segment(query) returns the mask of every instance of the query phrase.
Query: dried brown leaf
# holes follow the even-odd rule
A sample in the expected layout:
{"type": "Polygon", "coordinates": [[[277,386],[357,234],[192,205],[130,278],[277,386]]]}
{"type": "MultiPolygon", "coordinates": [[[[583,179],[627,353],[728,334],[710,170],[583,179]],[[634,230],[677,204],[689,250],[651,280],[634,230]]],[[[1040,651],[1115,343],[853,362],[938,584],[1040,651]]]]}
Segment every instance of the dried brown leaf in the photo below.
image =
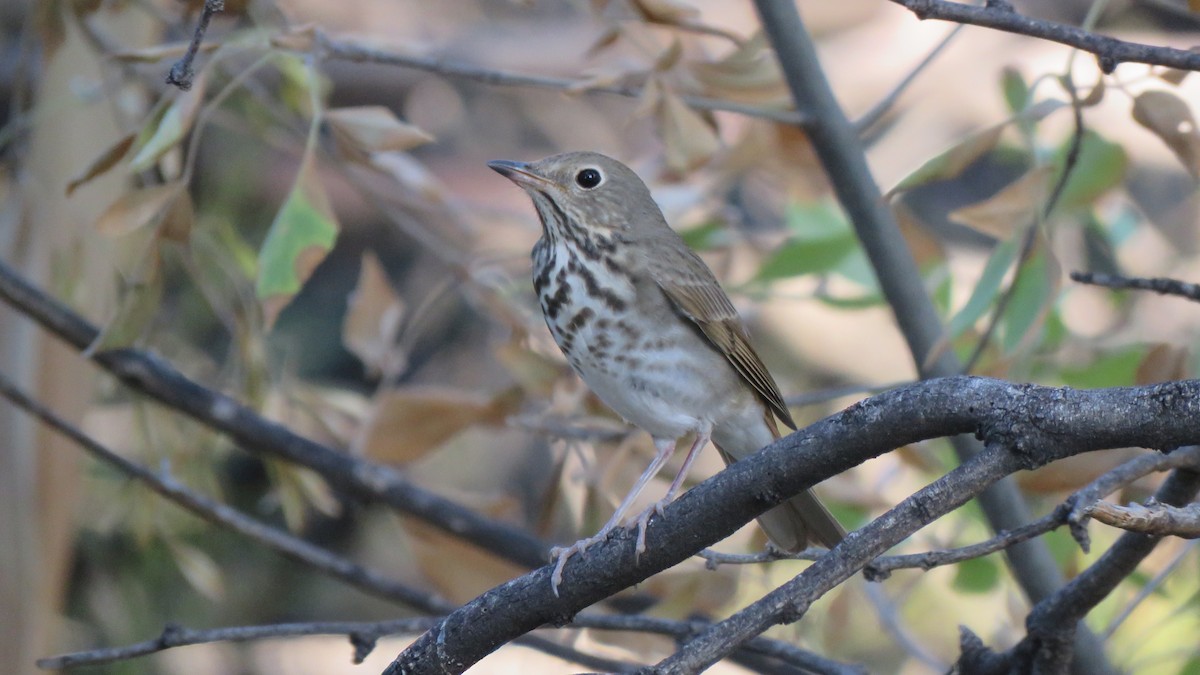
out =
{"type": "Polygon", "coordinates": [[[938,238],[932,234],[928,226],[920,220],[910,207],[901,200],[897,200],[892,203],[892,209],[902,235],[908,244],[915,260],[921,268],[945,259],[945,252],[938,238]]]}
{"type": "Polygon", "coordinates": [[[325,121],[338,144],[352,156],[361,157],[377,152],[402,152],[434,140],[433,136],[413,125],[400,121],[388,108],[381,106],[364,106],[329,110],[325,115],[325,121]]]}
{"type": "Polygon", "coordinates": [[[716,98],[724,98],[759,105],[777,105],[781,107],[790,101],[789,92],[783,79],[779,65],[763,34],[759,32],[728,55],[716,61],[696,61],[688,63],[688,69],[701,85],[704,94],[716,98]]]}
{"type": "Polygon", "coordinates": [[[696,8],[677,0],[631,0],[630,4],[635,11],[639,13],[645,21],[669,25],[677,25],[686,24],[699,17],[699,12],[696,8]]]}
{"type": "Polygon", "coordinates": [[[417,460],[435,449],[466,428],[476,424],[502,424],[512,410],[515,399],[508,391],[493,398],[469,391],[446,387],[426,386],[415,386],[384,391],[377,396],[372,417],[363,431],[360,447],[365,455],[373,460],[401,465],[417,460]]]}
{"type": "Polygon", "coordinates": [[[96,224],[96,228],[99,233],[109,236],[116,236],[128,234],[156,222],[161,215],[165,213],[168,207],[183,191],[183,186],[178,181],[145,188],[136,189],[121,196],[101,215],[96,224]]]}
{"type": "Polygon", "coordinates": [[[1135,98],[1132,113],[1134,120],[1160,138],[1172,151],[1194,178],[1200,178],[1200,138],[1192,112],[1186,102],[1174,93],[1161,90],[1153,90],[1142,93],[1135,98]]]}
{"type": "Polygon", "coordinates": [[[188,190],[181,189],[177,198],[170,202],[162,218],[159,228],[159,235],[164,238],[182,244],[188,243],[195,223],[195,207],[188,190]]]}
{"type": "Polygon", "coordinates": [[[270,44],[274,47],[282,49],[300,52],[311,52],[316,44],[316,24],[310,23],[301,25],[290,27],[285,31],[270,38],[270,44]]]}
{"type": "Polygon", "coordinates": [[[372,374],[391,372],[398,358],[396,341],[404,311],[404,304],[396,294],[381,263],[372,251],[363,253],[358,282],[349,300],[347,314],[342,327],[342,342],[345,347],[359,358],[372,374]]]}
{"type": "Polygon", "coordinates": [[[77,188],[112,169],[128,153],[137,135],[129,134],[115,143],[107,149],[98,157],[82,172],[68,183],[65,195],[70,196],[77,188]]]}
{"type": "Polygon", "coordinates": [[[994,148],[999,141],[1006,125],[1000,124],[973,134],[925,163],[888,192],[886,196],[891,196],[899,192],[930,183],[956,177],[969,166],[994,148]]]}
{"type": "MultiPolygon", "coordinates": [[[[108,58],[125,63],[157,63],[164,60],[173,60],[182,57],[187,51],[190,46],[190,42],[175,42],[134,49],[118,51],[108,54],[108,58]]],[[[199,46],[198,53],[203,54],[214,52],[219,46],[215,43],[203,43],[199,46]]]]}
{"type": "Polygon", "coordinates": [[[1049,166],[1041,166],[1033,169],[986,200],[955,210],[948,215],[949,219],[1002,241],[1009,239],[1015,230],[1026,225],[1032,221],[1048,196],[1049,180],[1053,169],[1049,166]]]}
{"type": "Polygon", "coordinates": [[[1140,385],[1145,385],[1184,379],[1188,378],[1188,370],[1189,350],[1184,346],[1180,346],[1164,343],[1160,343],[1153,346],[1147,353],[1136,369],[1135,384],[1140,385]]]}
{"type": "Polygon", "coordinates": [[[682,174],[707,162],[720,149],[720,143],[713,125],[696,111],[690,108],[679,96],[664,88],[658,108],[656,118],[660,135],[665,146],[666,161],[669,168],[676,173],[682,174]]]}

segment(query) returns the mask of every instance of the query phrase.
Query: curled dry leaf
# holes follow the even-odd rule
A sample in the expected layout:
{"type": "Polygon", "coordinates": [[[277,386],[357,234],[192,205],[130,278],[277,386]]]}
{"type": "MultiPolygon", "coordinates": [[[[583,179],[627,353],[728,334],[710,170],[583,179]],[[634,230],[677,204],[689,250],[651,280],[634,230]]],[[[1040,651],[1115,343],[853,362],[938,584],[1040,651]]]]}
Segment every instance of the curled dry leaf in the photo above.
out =
{"type": "Polygon", "coordinates": [[[1171,150],[1194,178],[1200,178],[1200,134],[1197,129],[1195,120],[1188,104],[1175,94],[1167,91],[1153,90],[1142,93],[1135,98],[1132,113],[1134,120],[1160,138],[1171,150]]]}
{"type": "Polygon", "coordinates": [[[657,72],[664,72],[674,67],[680,60],[683,53],[681,41],[677,37],[673,37],[670,45],[659,54],[654,63],[653,70],[657,72]]]}
{"type": "Polygon", "coordinates": [[[432,386],[414,386],[384,391],[377,395],[371,416],[356,445],[370,459],[400,465],[417,460],[434,450],[464,429],[477,424],[502,425],[519,403],[520,393],[514,389],[488,396],[460,389],[432,386]]]}
{"type": "Polygon", "coordinates": [[[381,263],[372,251],[363,253],[358,282],[349,300],[347,314],[342,327],[342,342],[347,349],[361,360],[372,375],[391,372],[400,357],[395,344],[404,312],[404,304],[396,294],[381,263]]]}
{"type": "Polygon", "coordinates": [[[98,157],[82,172],[68,183],[66,189],[66,195],[70,196],[77,188],[112,169],[129,151],[133,144],[136,137],[134,134],[129,134],[108,148],[98,157]]]}
{"type": "Polygon", "coordinates": [[[352,157],[361,158],[375,152],[402,152],[434,140],[433,136],[415,126],[401,121],[388,108],[381,106],[364,106],[329,110],[323,118],[338,145],[352,157]]]}
{"type": "Polygon", "coordinates": [[[1031,222],[1042,207],[1048,195],[1050,178],[1054,168],[1044,164],[1033,169],[986,200],[958,209],[947,215],[949,219],[999,240],[1007,240],[1017,228],[1023,227],[1031,222]]]}
{"type": "Polygon", "coordinates": [[[646,22],[673,25],[686,24],[699,17],[699,12],[696,8],[677,0],[631,0],[630,5],[646,22]]]}
{"type": "Polygon", "coordinates": [[[761,31],[724,57],[715,61],[696,61],[688,63],[688,69],[703,88],[703,93],[708,96],[733,100],[751,104],[786,106],[790,101],[790,95],[782,77],[779,64],[761,31]]]}
{"type": "Polygon", "coordinates": [[[136,139],[134,155],[130,162],[130,170],[136,173],[149,169],[165,154],[177,145],[190,131],[204,100],[206,78],[202,72],[195,79],[191,88],[187,90],[172,89],[175,98],[159,113],[151,113],[151,122],[143,128],[136,139]]]}
{"type": "Polygon", "coordinates": [[[939,240],[903,200],[898,200],[892,203],[892,210],[898,226],[914,257],[919,266],[923,268],[946,259],[945,252],[939,240]]]}
{"type": "Polygon", "coordinates": [[[1006,125],[1000,124],[973,134],[927,162],[890,190],[885,196],[890,197],[897,193],[934,182],[956,177],[969,166],[994,148],[999,141],[1006,125]]]}
{"type": "Polygon", "coordinates": [[[720,147],[720,143],[713,125],[703,116],[691,108],[677,95],[663,87],[656,111],[656,120],[660,135],[665,146],[666,162],[671,171],[682,174],[707,162],[720,147]]]}
{"type": "MultiPolygon", "coordinates": [[[[173,60],[182,57],[190,47],[190,42],[175,42],[136,49],[118,51],[108,54],[108,58],[117,61],[129,63],[157,63],[164,60],[173,60]]],[[[198,53],[204,54],[214,52],[220,45],[213,43],[202,43],[198,49],[198,53]]]]}
{"type": "Polygon", "coordinates": [[[99,233],[109,236],[126,235],[156,222],[185,191],[181,183],[172,182],[145,188],[136,189],[121,196],[97,219],[96,228],[99,233]]]}
{"type": "Polygon", "coordinates": [[[1189,373],[1188,363],[1189,351],[1186,346],[1181,346],[1164,343],[1160,343],[1153,346],[1146,354],[1137,367],[1135,378],[1135,385],[1144,385],[1186,379],[1189,373]]]}
{"type": "Polygon", "coordinates": [[[311,52],[316,44],[316,24],[311,23],[290,27],[284,31],[270,38],[271,46],[282,49],[300,52],[311,52]]]}

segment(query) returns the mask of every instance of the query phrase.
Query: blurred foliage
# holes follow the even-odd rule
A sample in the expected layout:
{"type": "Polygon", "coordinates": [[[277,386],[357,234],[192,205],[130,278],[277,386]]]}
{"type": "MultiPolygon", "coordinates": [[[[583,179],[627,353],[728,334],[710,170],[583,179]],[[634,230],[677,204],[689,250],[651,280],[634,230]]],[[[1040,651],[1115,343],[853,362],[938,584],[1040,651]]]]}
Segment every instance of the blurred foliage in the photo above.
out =
{"type": "MultiPolygon", "coordinates": [[[[91,37],[110,74],[103,105],[140,97],[149,112],[130,113],[121,140],[97,157],[79,157],[66,197],[104,175],[124,176],[128,192],[96,218],[95,235],[122,249],[126,262],[112,273],[121,292],[98,348],[134,345],[158,350],[187,372],[319,441],[404,468],[412,478],[497,518],[526,525],[548,540],[571,541],[603,520],[652,452],[644,435],[630,434],[580,385],[548,338],[529,288],[527,250],[538,234],[525,198],[485,169],[484,160],[593,148],[629,161],[650,183],[671,221],[725,280],[787,392],[913,378],[911,356],[878,337],[896,332],[874,273],[801,134],[771,118],[789,103],[777,64],[748,11],[731,3],[634,0],[566,4],[485,1],[313,3],[261,1],[216,18],[189,92],[160,85],[179,44],[110,46],[91,37]],[[385,42],[406,55],[440,57],[485,72],[551,73],[574,81],[568,95],[449,76],[437,68],[397,68],[328,59],[316,30],[368,49],[385,42]],[[689,95],[720,99],[756,108],[761,117],[691,107],[689,95]],[[611,84],[636,88],[637,99],[586,93],[611,84]]],[[[1077,268],[1188,278],[1197,271],[1195,77],[1129,65],[1108,76],[1057,47],[1038,45],[1040,59],[960,43],[962,53],[917,78],[923,98],[902,96],[895,122],[870,149],[888,197],[948,327],[945,348],[978,355],[976,373],[1078,387],[1120,386],[1195,375],[1196,312],[1179,301],[1073,286],[1064,275],[1077,268]],[[1180,175],[1175,192],[1145,194],[1145,183],[1180,175]],[[1072,129],[1072,99],[1083,107],[1084,129],[1072,129]],[[972,90],[935,94],[968,76],[972,90]],[[1046,204],[1064,171],[1068,172],[1053,210],[1046,204]]],[[[170,620],[190,625],[395,616],[397,609],[344,590],[161,504],[159,498],[97,467],[82,516],[65,645],[116,644],[149,638],[170,620]]],[[[290,465],[263,462],[111,385],[102,388],[89,428],[135,458],[165,467],[181,482],[459,600],[519,572],[495,557],[414,522],[383,515],[290,465]]],[[[1200,673],[1194,640],[1144,640],[1148,633],[1195,635],[1200,572],[1194,549],[1170,544],[1088,621],[1098,630],[1127,606],[1132,612],[1111,635],[1111,658],[1122,668],[1147,673],[1200,673]],[[1190,556],[1160,587],[1137,596],[1175,556],[1190,556]]],[[[1026,605],[998,555],[885,585],[910,636],[943,660],[955,658],[959,621],[988,638],[1020,632],[1026,605]]],[[[829,608],[778,632],[836,658],[864,662],[875,672],[928,672],[898,637],[883,632],[853,583],[822,600],[829,608]]],[[[654,611],[669,616],[724,615],[763,593],[796,565],[710,571],[694,560],[648,581],[640,591],[663,598],[654,611]]],[[[875,517],[948,467],[944,445],[931,443],[887,456],[828,482],[822,493],[840,516],[875,517]]],[[[162,19],[164,39],[189,33],[192,16],[177,3],[53,3],[30,17],[48,59],[74,22],[87,31],[107,15],[148,11],[162,19]]],[[[866,38],[920,46],[911,17],[882,11],[856,27],[828,18],[820,40],[832,51],[866,38]]],[[[977,508],[965,508],[912,537],[903,552],[969,544],[990,536],[977,508]]],[[[830,65],[830,77],[849,100],[882,99],[889,84],[875,76],[854,84],[883,45],[830,65]]],[[[1077,573],[1111,543],[1116,534],[1093,525],[1094,551],[1086,555],[1061,531],[1045,537],[1067,574],[1077,573]]],[[[1042,512],[1097,475],[1098,469],[1025,486],[1042,512]]],[[[112,665],[107,672],[220,672],[164,656],[112,665]]],[[[611,650],[645,660],[671,646],[665,639],[606,637],[611,650]]],[[[749,526],[722,547],[754,550],[763,537],[749,526]]],[[[251,645],[230,670],[276,672],[251,658],[251,645]]],[[[803,413],[812,420],[852,401],[845,397],[803,413]]],[[[1145,496],[1155,480],[1148,478],[1121,497],[1145,496]]],[[[697,479],[720,465],[711,456],[699,463],[697,479]]],[[[84,96],[46,105],[98,105],[84,96]]],[[[14,115],[1,138],[16,142],[14,115]]],[[[908,66],[885,64],[895,82],[908,66]]]]}

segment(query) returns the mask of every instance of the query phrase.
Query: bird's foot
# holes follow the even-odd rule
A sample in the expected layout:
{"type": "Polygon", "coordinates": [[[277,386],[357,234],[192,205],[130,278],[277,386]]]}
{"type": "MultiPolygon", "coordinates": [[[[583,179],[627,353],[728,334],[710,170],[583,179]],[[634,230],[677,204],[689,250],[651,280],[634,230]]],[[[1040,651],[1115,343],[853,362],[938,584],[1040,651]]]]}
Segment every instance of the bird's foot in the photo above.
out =
{"type": "Polygon", "coordinates": [[[654,503],[636,517],[636,523],[638,528],[636,549],[635,550],[636,556],[640,556],[646,549],[646,531],[648,524],[650,518],[654,515],[663,516],[665,506],[670,502],[667,498],[654,503]]]}
{"type": "Polygon", "coordinates": [[[591,546],[605,540],[614,528],[610,526],[606,526],[595,535],[578,541],[568,547],[553,547],[550,552],[550,558],[556,563],[551,577],[552,589],[556,597],[559,597],[558,588],[562,581],[564,567],[569,558],[577,554],[581,555],[591,546]]]}

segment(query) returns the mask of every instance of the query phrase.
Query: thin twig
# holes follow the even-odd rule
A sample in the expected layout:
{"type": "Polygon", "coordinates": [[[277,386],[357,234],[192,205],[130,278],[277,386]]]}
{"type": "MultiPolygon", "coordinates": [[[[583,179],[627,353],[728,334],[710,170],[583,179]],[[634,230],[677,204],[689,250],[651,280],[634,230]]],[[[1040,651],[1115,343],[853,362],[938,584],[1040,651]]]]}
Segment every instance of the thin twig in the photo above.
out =
{"type": "Polygon", "coordinates": [[[706,549],[699,552],[696,556],[706,560],[705,567],[710,570],[714,570],[723,565],[737,565],[760,564],[782,560],[814,561],[827,554],[828,550],[820,548],[808,548],[794,553],[781,550],[769,544],[766,549],[757,553],[745,554],[727,553],[706,549]]]}
{"type": "Polygon", "coordinates": [[[1188,539],[1200,539],[1200,504],[1194,503],[1184,507],[1176,507],[1152,502],[1142,505],[1134,503],[1126,506],[1120,506],[1106,502],[1097,502],[1087,511],[1092,518],[1108,525],[1132,532],[1137,532],[1158,536],[1173,536],[1188,539]]]}
{"type": "MultiPolygon", "coordinates": [[[[457,503],[418,486],[393,469],[348,455],[296,434],[281,425],[268,420],[231,397],[196,383],[155,354],[135,349],[118,349],[88,355],[91,360],[123,381],[128,386],[227,435],[247,451],[279,457],[314,470],[330,482],[360,497],[379,501],[514,562],[534,568],[545,563],[548,547],[524,530],[486,518],[457,503]]],[[[80,352],[95,342],[100,330],[63,304],[27,282],[7,264],[0,261],[0,298],[80,352]]]]}
{"type": "Polygon", "coordinates": [[[40,659],[36,662],[39,668],[53,670],[123,661],[182,646],[220,642],[241,642],[270,638],[321,635],[347,635],[355,649],[354,661],[357,665],[371,652],[378,637],[396,634],[411,634],[426,630],[438,621],[438,617],[417,617],[381,622],[316,622],[228,627],[213,629],[191,629],[175,624],[168,624],[158,638],[124,646],[75,652],[40,659]]]}
{"type": "Polygon", "coordinates": [[[1188,557],[1195,550],[1197,542],[1193,541],[1183,546],[1171,561],[1152,579],[1141,587],[1133,598],[1109,623],[1101,633],[1101,637],[1106,640],[1110,639],[1115,632],[1121,625],[1143,601],[1158,591],[1161,586],[1188,557]]]}
{"type": "Polygon", "coordinates": [[[854,125],[860,134],[865,133],[889,112],[900,97],[916,79],[951,43],[965,26],[959,25],[949,31],[920,62],[908,73],[875,105],[855,121],[854,125]]]}
{"type": "Polygon", "coordinates": [[[1082,147],[1084,135],[1084,124],[1082,114],[1082,105],[1068,71],[1064,76],[1064,87],[1069,95],[1073,116],[1073,132],[1063,166],[1054,186],[1041,211],[1040,216],[1031,223],[1024,234],[1011,282],[1005,293],[1001,295],[991,315],[988,326],[980,337],[963,367],[963,374],[971,373],[982,357],[1002,318],[1016,293],[1019,278],[1032,256],[1040,227],[1050,216],[1062,197],[1069,180],[1078,162],[1082,147]]]}
{"type": "Polygon", "coordinates": [[[400,602],[424,611],[443,613],[453,610],[454,605],[430,592],[410,587],[301,539],[285,531],[246,516],[235,509],[191,490],[166,473],[158,474],[140,464],[131,461],[97,441],[25,393],[0,372],[0,395],[74,442],[88,453],[204,520],[247,537],[283,555],[350,584],[372,595],[400,602]]]}
{"type": "MultiPolygon", "coordinates": [[[[897,223],[872,174],[856,131],[841,109],[824,72],[813,41],[793,3],[754,0],[762,26],[778,58],[797,109],[808,118],[807,137],[859,239],[922,378],[952,376],[961,372],[961,363],[952,349],[939,349],[946,335],[942,320],[927,291],[924,280],[897,223]]],[[[1062,571],[1044,543],[1033,539],[1005,552],[1021,590],[1036,601],[1054,592],[1063,582],[1062,571]]],[[[980,496],[980,505],[993,531],[1011,530],[1033,520],[1028,505],[1012,480],[1002,480],[980,496]]],[[[1081,657],[1096,675],[1113,672],[1103,660],[1103,649],[1092,633],[1080,631],[1081,657]]],[[[983,452],[982,445],[970,436],[957,436],[950,441],[961,463],[983,452]]]]}
{"type": "Polygon", "coordinates": [[[224,0],[205,0],[192,40],[185,55],[171,67],[166,80],[167,84],[174,85],[185,91],[191,88],[194,75],[192,64],[203,40],[213,15],[224,10],[225,6],[224,0]]]}
{"type": "Polygon", "coordinates": [[[1188,70],[1200,70],[1200,53],[1163,46],[1153,46],[1096,34],[1075,26],[1027,17],[1014,11],[1009,3],[988,3],[983,7],[945,0],[891,0],[896,4],[906,7],[922,20],[933,19],[980,26],[1060,43],[1095,55],[1102,72],[1111,73],[1120,63],[1131,62],[1165,66],[1188,70]]]}
{"type": "Polygon", "coordinates": [[[1033,522],[1009,531],[1003,531],[988,540],[971,545],[952,549],[932,551],[914,554],[884,556],[877,558],[865,567],[863,571],[868,581],[877,582],[888,578],[893,571],[900,569],[919,569],[927,571],[935,568],[981,557],[1007,549],[1014,545],[1034,538],[1051,531],[1065,524],[1069,510],[1065,505],[1060,505],[1055,511],[1033,522]]]}
{"type": "Polygon", "coordinates": [[[901,647],[913,658],[929,667],[930,671],[942,673],[948,672],[950,665],[933,654],[913,636],[908,628],[906,620],[901,618],[894,602],[887,595],[881,585],[873,584],[867,584],[864,590],[868,598],[874,606],[885,631],[890,634],[901,647]]]}
{"type": "Polygon", "coordinates": [[[1164,295],[1178,296],[1195,301],[1200,301],[1200,285],[1167,278],[1149,278],[1127,277],[1110,274],[1075,271],[1071,273],[1071,279],[1079,283],[1101,286],[1118,289],[1148,290],[1164,295]]]}
{"type": "MultiPolygon", "coordinates": [[[[321,31],[315,31],[315,39],[325,58],[399,66],[492,85],[529,87],[575,93],[600,93],[632,98],[640,97],[643,93],[642,85],[597,85],[578,79],[508,72],[426,56],[404,53],[371,47],[356,42],[331,38],[321,31]]],[[[762,119],[803,126],[806,118],[794,111],[759,107],[726,100],[681,93],[680,98],[693,109],[731,112],[762,119]]]]}

